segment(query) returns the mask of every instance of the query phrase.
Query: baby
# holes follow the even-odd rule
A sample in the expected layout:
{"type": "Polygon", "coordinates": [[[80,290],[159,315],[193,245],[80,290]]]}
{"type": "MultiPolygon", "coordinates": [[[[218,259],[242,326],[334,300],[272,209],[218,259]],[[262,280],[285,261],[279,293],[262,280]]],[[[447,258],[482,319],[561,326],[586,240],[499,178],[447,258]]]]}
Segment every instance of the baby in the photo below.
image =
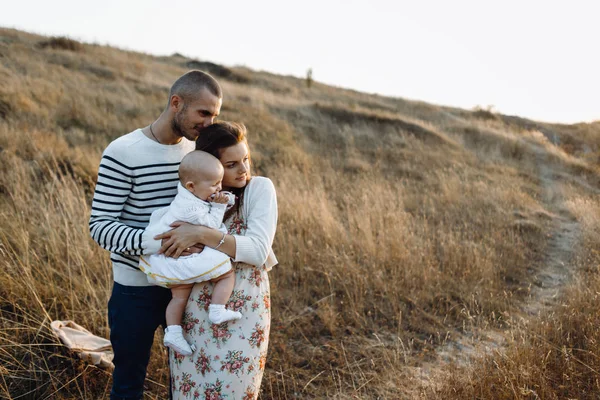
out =
{"type": "MultiPolygon", "coordinates": [[[[172,299],[167,307],[166,314],[167,329],[165,331],[164,344],[183,355],[191,355],[195,349],[194,345],[190,345],[183,336],[181,321],[193,285],[197,282],[211,281],[214,285],[209,312],[209,319],[214,325],[241,318],[241,313],[226,309],[225,305],[232,293],[236,281],[229,256],[217,250],[224,240],[214,249],[207,247],[200,253],[175,259],[159,254],[153,254],[148,258],[140,257],[140,269],[147,274],[149,282],[171,289],[172,299]]],[[[171,229],[170,224],[179,221],[221,229],[225,238],[226,230],[223,220],[228,204],[232,205],[234,201],[233,195],[226,192],[220,192],[224,170],[222,165],[218,159],[204,151],[192,151],[182,159],[179,169],[178,193],[170,206],[153,211],[147,230],[150,234],[157,235],[171,229]]]]}

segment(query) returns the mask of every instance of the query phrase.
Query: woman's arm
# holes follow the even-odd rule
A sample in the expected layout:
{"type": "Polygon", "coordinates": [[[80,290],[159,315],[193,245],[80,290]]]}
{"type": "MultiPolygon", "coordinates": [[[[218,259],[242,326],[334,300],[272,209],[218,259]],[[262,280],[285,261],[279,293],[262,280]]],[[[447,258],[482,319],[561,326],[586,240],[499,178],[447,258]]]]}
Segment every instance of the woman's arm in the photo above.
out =
{"type": "Polygon", "coordinates": [[[276,230],[278,213],[277,206],[277,199],[274,185],[270,179],[263,177],[255,177],[251,182],[252,186],[247,194],[248,196],[243,200],[247,202],[245,220],[247,227],[246,231],[244,235],[233,235],[236,243],[234,262],[243,262],[251,265],[260,266],[265,263],[271,250],[276,230]]]}
{"type": "Polygon", "coordinates": [[[166,232],[155,237],[156,239],[163,240],[162,246],[159,252],[168,257],[178,258],[186,249],[193,246],[198,243],[204,245],[214,248],[218,246],[218,250],[228,255],[233,258],[236,254],[236,239],[231,235],[225,235],[223,243],[219,246],[220,241],[223,239],[223,234],[220,230],[207,227],[189,224],[184,222],[177,221],[170,225],[175,229],[166,232]]]}
{"type": "MultiPolygon", "coordinates": [[[[219,246],[218,250],[232,257],[234,261],[259,266],[264,264],[271,250],[277,223],[277,202],[275,189],[269,178],[257,177],[251,182],[254,186],[243,200],[247,202],[247,215],[244,215],[247,227],[245,235],[225,235],[223,243],[219,246]]],[[[171,225],[174,229],[154,237],[158,239],[164,239],[160,252],[168,256],[176,258],[180,256],[183,251],[197,243],[216,248],[223,237],[223,233],[215,229],[180,222],[176,222],[171,225]]]]}

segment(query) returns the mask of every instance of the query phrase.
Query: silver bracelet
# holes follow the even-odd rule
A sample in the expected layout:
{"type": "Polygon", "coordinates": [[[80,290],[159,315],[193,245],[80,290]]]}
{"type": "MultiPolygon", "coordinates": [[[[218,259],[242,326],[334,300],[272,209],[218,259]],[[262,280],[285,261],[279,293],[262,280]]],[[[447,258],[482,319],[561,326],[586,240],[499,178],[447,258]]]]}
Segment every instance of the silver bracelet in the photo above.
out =
{"type": "Polygon", "coordinates": [[[223,235],[217,246],[214,248],[215,250],[219,248],[225,241],[225,239],[226,233],[223,233],[223,235]]]}

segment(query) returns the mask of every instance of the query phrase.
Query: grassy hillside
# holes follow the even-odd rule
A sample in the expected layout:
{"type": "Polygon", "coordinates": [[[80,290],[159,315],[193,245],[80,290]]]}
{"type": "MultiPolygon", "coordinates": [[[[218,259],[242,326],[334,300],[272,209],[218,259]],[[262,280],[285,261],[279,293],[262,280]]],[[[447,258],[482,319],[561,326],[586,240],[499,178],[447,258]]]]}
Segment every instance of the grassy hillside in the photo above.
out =
{"type": "MultiPolygon", "coordinates": [[[[281,263],[272,272],[273,328],[261,399],[314,398],[596,398],[600,367],[598,248],[600,242],[599,191],[600,124],[551,125],[481,110],[465,110],[366,94],[314,83],[309,89],[301,79],[199,62],[181,56],[157,57],[0,28],[0,393],[7,398],[107,398],[111,375],[74,357],[51,335],[49,321],[72,319],[99,335],[108,337],[106,306],[112,281],[109,256],[89,238],[87,223],[100,154],[110,140],[152,122],[163,109],[171,82],[191,67],[213,72],[225,89],[221,119],[246,123],[256,172],[271,177],[278,191],[280,218],[274,249],[281,263]],[[559,284],[549,285],[555,274],[559,284]]],[[[165,398],[168,374],[166,356],[158,333],[148,376],[148,398],[165,398]]]]}

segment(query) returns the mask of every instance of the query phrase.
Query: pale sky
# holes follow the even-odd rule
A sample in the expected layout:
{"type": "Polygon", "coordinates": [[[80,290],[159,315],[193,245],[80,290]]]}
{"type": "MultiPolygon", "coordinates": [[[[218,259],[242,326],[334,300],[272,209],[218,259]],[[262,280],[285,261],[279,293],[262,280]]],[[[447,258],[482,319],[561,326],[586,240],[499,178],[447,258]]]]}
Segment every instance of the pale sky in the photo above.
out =
{"type": "Polygon", "coordinates": [[[477,105],[492,105],[500,112],[543,121],[567,123],[600,120],[600,1],[509,0],[499,1],[471,0],[356,1],[328,0],[277,1],[273,0],[228,0],[214,1],[170,0],[32,1],[2,1],[0,17],[0,25],[46,35],[63,35],[76,39],[159,55],[169,55],[175,52],[191,57],[231,66],[243,65],[253,69],[304,77],[308,68],[313,68],[313,78],[319,82],[369,92],[470,109],[477,105]]]}

